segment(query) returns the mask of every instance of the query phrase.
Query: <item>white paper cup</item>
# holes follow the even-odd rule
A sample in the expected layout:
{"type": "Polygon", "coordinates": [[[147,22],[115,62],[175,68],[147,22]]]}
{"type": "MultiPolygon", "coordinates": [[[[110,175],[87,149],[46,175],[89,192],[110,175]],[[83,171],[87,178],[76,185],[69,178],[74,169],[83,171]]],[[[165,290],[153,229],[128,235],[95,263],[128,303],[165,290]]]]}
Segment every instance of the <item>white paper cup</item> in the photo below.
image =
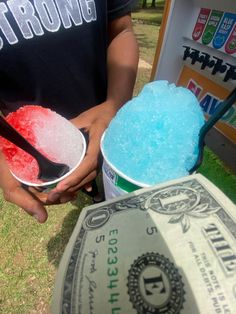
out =
{"type": "Polygon", "coordinates": [[[128,193],[132,192],[141,188],[150,186],[150,185],[134,180],[123,173],[112,164],[107,158],[103,149],[103,142],[105,135],[105,131],[104,133],[101,140],[101,150],[103,158],[103,164],[102,169],[103,181],[105,196],[106,200],[128,193]]]}
{"type": "Polygon", "coordinates": [[[64,175],[54,180],[40,183],[36,183],[30,182],[18,177],[14,172],[15,171],[11,170],[12,175],[20,182],[25,185],[28,186],[40,188],[44,189],[42,190],[49,189],[49,190],[55,187],[57,183],[61,181],[67,177],[74,172],[74,171],[81,163],[85,155],[86,151],[86,141],[84,136],[80,130],[78,128],[78,141],[79,145],[81,145],[80,149],[78,149],[78,160],[74,167],[73,167],[64,175]]]}

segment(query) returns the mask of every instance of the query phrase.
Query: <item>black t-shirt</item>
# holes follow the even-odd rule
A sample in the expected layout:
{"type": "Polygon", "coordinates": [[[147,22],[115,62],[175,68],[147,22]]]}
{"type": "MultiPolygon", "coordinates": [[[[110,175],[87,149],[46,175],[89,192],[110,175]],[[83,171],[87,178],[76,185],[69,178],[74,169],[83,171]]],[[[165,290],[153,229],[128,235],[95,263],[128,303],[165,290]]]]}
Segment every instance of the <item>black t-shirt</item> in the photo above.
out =
{"type": "Polygon", "coordinates": [[[51,108],[66,117],[71,118],[91,107],[102,102],[106,99],[107,76],[106,71],[107,25],[108,21],[128,13],[131,9],[132,0],[10,0],[0,2],[0,108],[3,112],[12,111],[25,104],[36,104],[51,108]]]}

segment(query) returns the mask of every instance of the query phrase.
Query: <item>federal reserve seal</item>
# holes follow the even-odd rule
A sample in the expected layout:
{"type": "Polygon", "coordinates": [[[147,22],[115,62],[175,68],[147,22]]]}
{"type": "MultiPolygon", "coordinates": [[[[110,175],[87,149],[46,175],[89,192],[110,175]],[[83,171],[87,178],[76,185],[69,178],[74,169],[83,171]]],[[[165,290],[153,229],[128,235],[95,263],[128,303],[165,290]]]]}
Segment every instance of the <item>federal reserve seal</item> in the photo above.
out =
{"type": "Polygon", "coordinates": [[[136,259],[129,270],[128,281],[128,292],[132,305],[137,311],[137,313],[144,314],[179,314],[183,306],[184,300],[184,285],[180,274],[174,264],[170,262],[168,258],[158,253],[151,252],[143,255],[136,259]]]}

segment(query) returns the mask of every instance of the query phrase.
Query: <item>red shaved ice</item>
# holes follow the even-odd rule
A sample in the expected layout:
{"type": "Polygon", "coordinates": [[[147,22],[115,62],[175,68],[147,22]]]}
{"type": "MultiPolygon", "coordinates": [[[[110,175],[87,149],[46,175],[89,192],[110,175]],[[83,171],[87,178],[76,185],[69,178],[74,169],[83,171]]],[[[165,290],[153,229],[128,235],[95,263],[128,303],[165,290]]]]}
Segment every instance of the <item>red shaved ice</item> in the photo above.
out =
{"type": "MultiPolygon", "coordinates": [[[[46,157],[53,161],[67,164],[71,169],[75,167],[84,150],[83,144],[81,140],[81,134],[77,128],[70,122],[52,110],[40,106],[30,105],[25,105],[15,112],[11,113],[5,118],[9,124],[15,128],[21,135],[46,157]]],[[[10,169],[14,175],[22,181],[38,184],[44,183],[37,178],[39,170],[37,161],[32,156],[2,137],[0,137],[0,148],[4,155],[10,169]]]]}

